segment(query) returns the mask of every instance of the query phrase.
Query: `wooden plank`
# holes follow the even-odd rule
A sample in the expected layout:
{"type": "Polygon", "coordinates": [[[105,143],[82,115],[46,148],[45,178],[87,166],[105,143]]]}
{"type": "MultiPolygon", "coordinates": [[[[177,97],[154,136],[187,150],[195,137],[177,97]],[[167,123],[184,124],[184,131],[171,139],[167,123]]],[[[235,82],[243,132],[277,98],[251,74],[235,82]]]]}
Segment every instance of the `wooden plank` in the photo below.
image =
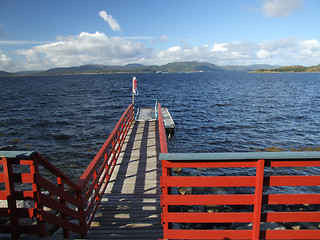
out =
{"type": "Polygon", "coordinates": [[[320,218],[320,212],[270,212],[266,213],[263,213],[262,216],[262,221],[269,222],[318,222],[320,218]]]}
{"type": "Polygon", "coordinates": [[[167,230],[166,234],[164,236],[165,239],[251,239],[251,230],[167,230]]]}
{"type": "MultiPolygon", "coordinates": [[[[160,160],[177,161],[183,161],[212,160],[256,160],[260,159],[271,160],[280,160],[291,159],[292,161],[297,160],[304,160],[311,159],[313,160],[320,159],[320,152],[304,151],[306,152],[248,152],[226,153],[161,153],[159,157],[160,160]]],[[[316,166],[320,166],[320,160],[319,162],[316,166]]]]}
{"type": "Polygon", "coordinates": [[[187,187],[185,186],[192,187],[239,187],[241,186],[246,187],[250,187],[254,186],[255,177],[253,176],[208,176],[210,177],[204,176],[190,176],[192,177],[185,176],[179,177],[173,176],[169,176],[171,177],[162,177],[161,180],[161,186],[164,187],[187,187]]]}
{"type": "Polygon", "coordinates": [[[239,212],[229,213],[189,213],[181,212],[183,213],[177,212],[171,212],[169,213],[164,213],[163,216],[163,221],[167,222],[188,223],[217,223],[248,222],[252,222],[253,213],[251,212],[245,212],[237,213],[239,212]]]}
{"type": "Polygon", "coordinates": [[[204,161],[200,162],[194,161],[175,161],[169,162],[171,161],[162,160],[162,166],[165,168],[179,168],[177,167],[184,168],[233,168],[248,167],[252,168],[256,167],[256,162],[251,160],[235,161],[204,161]]]}
{"type": "Polygon", "coordinates": [[[231,195],[169,195],[165,197],[163,197],[162,202],[163,205],[252,205],[254,202],[254,195],[252,194],[241,194],[233,195],[229,194],[231,195]]]}
{"type": "Polygon", "coordinates": [[[148,215],[148,216],[136,214],[133,219],[129,213],[119,213],[115,215],[110,214],[106,214],[106,215],[102,213],[102,215],[101,219],[98,217],[96,216],[99,216],[99,212],[95,217],[94,221],[98,223],[107,222],[124,222],[129,223],[127,222],[142,221],[156,220],[158,224],[159,222],[159,215],[157,214],[148,215]]]}
{"type": "Polygon", "coordinates": [[[164,125],[166,130],[169,129],[174,129],[175,127],[175,125],[170,113],[168,109],[169,108],[163,107],[161,109],[163,117],[164,125]]]}
{"type": "Polygon", "coordinates": [[[261,236],[265,239],[304,239],[302,240],[311,239],[315,239],[319,240],[320,238],[320,231],[318,230],[311,230],[307,229],[309,230],[271,230],[263,231],[261,232],[261,236]]]}
{"type": "Polygon", "coordinates": [[[122,226],[125,224],[126,226],[132,224],[137,224],[138,227],[141,224],[152,224],[151,228],[152,226],[153,228],[155,224],[158,224],[158,219],[151,219],[153,218],[148,219],[135,217],[133,220],[132,218],[128,224],[128,219],[120,219],[120,218],[116,220],[103,218],[98,222],[93,222],[91,226],[93,227],[100,226],[101,223],[103,223],[103,227],[106,228],[112,228],[112,229],[116,226],[122,226]]]}
{"type": "Polygon", "coordinates": [[[161,190],[159,182],[161,169],[158,157],[159,142],[156,131],[156,121],[135,121],[132,125],[126,138],[117,163],[99,207],[87,235],[87,239],[162,239],[160,195],[161,190]]]}
{"type": "MultiPolygon", "coordinates": [[[[106,201],[104,202],[108,202],[108,206],[113,207],[120,207],[127,206],[126,202],[118,203],[120,202],[113,200],[115,201],[106,201]]],[[[140,207],[142,203],[138,202],[130,202],[130,206],[133,207],[138,206],[136,207],[140,207]]],[[[160,203],[160,201],[156,201],[158,202],[143,203],[143,206],[154,206],[155,203],[160,203]]]]}
{"type": "Polygon", "coordinates": [[[269,184],[266,186],[319,186],[320,184],[320,176],[271,176],[265,178],[265,182],[269,184]]]}
{"type": "Polygon", "coordinates": [[[263,196],[263,203],[272,205],[273,204],[320,204],[320,194],[271,194],[263,196]]]}
{"type": "Polygon", "coordinates": [[[33,151],[0,151],[0,157],[13,158],[23,158],[21,157],[29,158],[34,154],[36,153],[33,151]]]}
{"type": "Polygon", "coordinates": [[[155,113],[155,109],[153,108],[139,108],[138,111],[138,115],[136,119],[138,121],[154,121],[156,120],[155,113]]]}

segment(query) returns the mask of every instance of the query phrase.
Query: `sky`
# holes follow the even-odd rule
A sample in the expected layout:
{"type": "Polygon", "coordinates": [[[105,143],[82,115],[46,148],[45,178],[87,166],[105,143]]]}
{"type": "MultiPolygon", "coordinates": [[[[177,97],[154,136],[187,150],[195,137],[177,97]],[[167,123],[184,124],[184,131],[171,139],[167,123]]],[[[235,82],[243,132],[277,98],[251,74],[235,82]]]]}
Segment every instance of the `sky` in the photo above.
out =
{"type": "Polygon", "coordinates": [[[299,65],[310,66],[320,64],[320,0],[168,0],[54,0],[0,0],[0,70],[10,72],[48,69],[58,67],[80,66],[86,64],[121,65],[136,63],[147,65],[163,65],[171,62],[184,61],[209,62],[220,66],[232,65],[270,64],[277,65],[299,65]]]}

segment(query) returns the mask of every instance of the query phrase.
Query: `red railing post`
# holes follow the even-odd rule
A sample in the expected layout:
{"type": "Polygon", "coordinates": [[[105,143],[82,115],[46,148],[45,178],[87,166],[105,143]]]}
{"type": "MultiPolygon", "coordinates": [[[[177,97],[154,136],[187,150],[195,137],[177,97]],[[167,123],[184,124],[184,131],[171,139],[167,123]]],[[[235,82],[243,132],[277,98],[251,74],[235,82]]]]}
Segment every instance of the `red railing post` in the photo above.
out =
{"type": "MultiPolygon", "coordinates": [[[[171,188],[169,187],[165,187],[160,183],[162,192],[161,200],[162,210],[162,214],[163,234],[163,239],[167,239],[166,235],[167,237],[168,230],[172,228],[171,224],[165,221],[163,221],[163,215],[168,213],[169,211],[169,206],[165,204],[164,206],[163,202],[163,198],[164,200],[170,193],[171,195],[171,188]]],[[[162,112],[160,103],[158,103],[158,126],[159,130],[160,148],[160,152],[163,153],[168,153],[167,142],[165,129],[164,125],[162,112]]],[[[162,182],[162,180],[170,176],[171,176],[172,170],[171,168],[164,167],[163,161],[162,163],[162,174],[161,181],[159,182],[162,182]]]]}
{"type": "Polygon", "coordinates": [[[11,233],[12,238],[14,239],[18,238],[20,234],[19,231],[19,224],[17,212],[16,201],[14,195],[15,191],[13,175],[12,163],[11,163],[10,159],[6,158],[3,158],[3,169],[4,173],[5,189],[9,214],[11,233]]]}
{"type": "MultiPolygon", "coordinates": [[[[99,182],[97,181],[94,187],[96,197],[95,200],[98,200],[99,198],[99,184],[98,186],[99,182]]],[[[97,173],[97,169],[93,174],[93,179],[96,179],[98,177],[97,173]]]]}
{"type": "Polygon", "coordinates": [[[81,190],[85,192],[83,197],[85,201],[90,201],[86,204],[86,208],[84,209],[87,229],[88,229],[93,219],[94,215],[97,210],[102,197],[104,192],[106,188],[110,177],[116,164],[118,158],[124,141],[129,128],[132,122],[133,116],[132,117],[133,111],[133,104],[130,104],[119,120],[112,132],[99,151],[91,162],[78,181],[78,185],[81,190]],[[88,186],[86,185],[91,184],[88,186]]]}
{"type": "Polygon", "coordinates": [[[39,187],[38,183],[39,175],[40,177],[38,163],[38,159],[37,155],[32,157],[34,169],[34,180],[33,187],[35,203],[35,208],[36,214],[37,224],[39,227],[39,235],[42,237],[46,237],[46,228],[45,223],[43,220],[42,211],[43,213],[43,206],[40,201],[41,188],[39,187]]]}
{"type": "Polygon", "coordinates": [[[162,112],[161,108],[161,104],[159,102],[158,104],[158,122],[159,130],[160,148],[160,152],[163,153],[168,153],[167,142],[165,129],[164,125],[162,112]]]}
{"type": "MultiPolygon", "coordinates": [[[[64,185],[61,177],[57,177],[57,182],[58,188],[60,188],[63,192],[64,190],[64,185]]],[[[68,229],[64,228],[63,229],[63,237],[66,238],[70,238],[68,229]]],[[[64,206],[66,206],[66,200],[60,197],[59,198],[60,203],[64,206]]],[[[61,217],[63,220],[67,220],[67,215],[66,215],[62,213],[61,216],[61,217]]]]}
{"type": "Polygon", "coordinates": [[[252,240],[259,240],[260,236],[260,229],[261,215],[262,201],[263,189],[264,171],[265,159],[261,159],[257,161],[256,174],[255,188],[254,207],[252,231],[252,240]]]}
{"type": "MultiPolygon", "coordinates": [[[[81,217],[79,221],[79,224],[80,228],[84,230],[83,232],[87,233],[86,219],[85,212],[85,203],[83,201],[83,195],[81,191],[79,190],[77,191],[76,192],[76,197],[81,204],[81,207],[78,207],[78,213],[79,213],[81,217]]],[[[87,235],[82,233],[81,236],[83,238],[87,237],[85,236],[87,235]]]]}

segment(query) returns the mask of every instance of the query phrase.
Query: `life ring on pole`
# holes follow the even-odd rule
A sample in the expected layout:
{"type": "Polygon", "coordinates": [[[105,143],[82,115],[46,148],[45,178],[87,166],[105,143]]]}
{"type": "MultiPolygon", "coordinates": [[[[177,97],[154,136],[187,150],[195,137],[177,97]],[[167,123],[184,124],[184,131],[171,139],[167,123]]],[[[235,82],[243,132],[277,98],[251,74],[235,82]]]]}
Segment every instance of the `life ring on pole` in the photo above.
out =
{"type": "Polygon", "coordinates": [[[136,77],[133,77],[133,93],[134,95],[138,95],[137,85],[137,81],[136,77]]]}

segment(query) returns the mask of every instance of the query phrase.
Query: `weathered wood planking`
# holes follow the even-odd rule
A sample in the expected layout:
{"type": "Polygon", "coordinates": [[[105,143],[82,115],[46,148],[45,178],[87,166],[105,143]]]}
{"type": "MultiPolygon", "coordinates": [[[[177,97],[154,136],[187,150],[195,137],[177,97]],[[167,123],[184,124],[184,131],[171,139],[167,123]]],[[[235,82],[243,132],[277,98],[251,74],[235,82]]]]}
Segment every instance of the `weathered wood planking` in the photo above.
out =
{"type": "MultiPolygon", "coordinates": [[[[164,107],[161,108],[162,111],[163,119],[166,132],[169,139],[174,133],[175,128],[175,124],[172,118],[168,108],[164,107]]],[[[155,109],[153,108],[139,108],[137,114],[136,121],[154,121],[156,120],[155,109]]]]}
{"type": "Polygon", "coordinates": [[[137,117],[136,120],[139,121],[155,121],[156,119],[155,113],[155,109],[153,108],[139,108],[137,113],[137,117]]]}
{"type": "Polygon", "coordinates": [[[163,107],[162,109],[161,107],[163,117],[164,125],[166,130],[169,129],[174,129],[175,127],[175,125],[170,113],[168,109],[168,108],[163,107]]]}
{"type": "Polygon", "coordinates": [[[159,181],[161,168],[158,160],[159,144],[156,121],[136,121],[132,126],[128,134],[110,182],[105,193],[87,236],[88,239],[157,239],[162,238],[161,211],[160,204],[160,186],[159,181]]]}

